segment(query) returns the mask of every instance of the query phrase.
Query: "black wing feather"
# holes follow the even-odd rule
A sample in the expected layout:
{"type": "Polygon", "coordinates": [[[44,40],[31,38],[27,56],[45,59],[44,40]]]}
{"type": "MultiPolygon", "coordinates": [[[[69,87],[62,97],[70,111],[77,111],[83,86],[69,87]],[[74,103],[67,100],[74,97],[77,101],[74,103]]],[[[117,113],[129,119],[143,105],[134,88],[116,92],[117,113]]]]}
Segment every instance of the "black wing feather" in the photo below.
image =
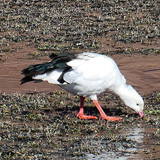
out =
{"type": "Polygon", "coordinates": [[[40,64],[32,65],[27,68],[23,70],[22,71],[22,75],[23,73],[25,77],[21,79],[21,84],[32,81],[34,81],[34,79],[32,77],[53,71],[55,69],[60,68],[64,69],[63,73],[61,75],[58,80],[61,83],[65,82],[64,81],[63,77],[64,73],[66,73],[69,69],[70,71],[71,67],[67,65],[67,61],[68,62],[74,58],[75,56],[76,55],[67,54],[63,55],[51,54],[50,57],[52,60],[49,62],[44,63],[40,64]]]}

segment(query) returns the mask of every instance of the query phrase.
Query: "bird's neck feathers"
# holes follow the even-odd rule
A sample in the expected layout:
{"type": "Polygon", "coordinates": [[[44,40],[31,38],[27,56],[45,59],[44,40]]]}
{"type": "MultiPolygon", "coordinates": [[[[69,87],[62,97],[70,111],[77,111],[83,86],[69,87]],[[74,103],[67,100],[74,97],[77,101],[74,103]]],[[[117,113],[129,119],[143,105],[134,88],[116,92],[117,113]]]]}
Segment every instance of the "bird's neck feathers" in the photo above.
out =
{"type": "Polygon", "coordinates": [[[133,109],[138,112],[139,110],[139,108],[137,108],[137,104],[139,104],[143,106],[143,102],[144,103],[142,98],[141,95],[139,95],[137,91],[130,85],[124,84],[126,85],[122,85],[119,89],[118,92],[117,92],[120,97],[124,102],[127,106],[133,109]]]}

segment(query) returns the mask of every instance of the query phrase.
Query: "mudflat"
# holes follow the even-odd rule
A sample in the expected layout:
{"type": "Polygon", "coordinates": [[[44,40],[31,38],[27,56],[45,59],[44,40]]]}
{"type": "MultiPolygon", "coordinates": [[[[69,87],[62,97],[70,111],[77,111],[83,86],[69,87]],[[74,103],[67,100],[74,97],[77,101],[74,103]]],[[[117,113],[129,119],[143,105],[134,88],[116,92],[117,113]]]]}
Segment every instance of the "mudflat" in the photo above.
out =
{"type": "Polygon", "coordinates": [[[160,52],[159,1],[126,1],[122,0],[118,1],[50,1],[13,1],[7,0],[0,3],[0,111],[0,154],[3,159],[109,159],[135,159],[140,160],[160,158],[160,52]],[[20,71],[30,65],[42,63],[50,60],[48,55],[52,53],[58,54],[67,52],[71,54],[85,52],[83,51],[105,54],[113,58],[126,78],[128,83],[132,85],[142,96],[145,102],[144,117],[140,118],[135,112],[126,107],[118,97],[109,93],[104,93],[99,96],[100,103],[107,115],[120,116],[124,119],[120,122],[112,122],[101,120],[97,110],[88,97],[85,102],[85,110],[86,114],[92,114],[98,116],[99,120],[81,120],[76,117],[79,109],[79,97],[66,92],[57,86],[46,82],[38,83],[27,83],[20,86],[20,81],[23,76],[20,71]]]}

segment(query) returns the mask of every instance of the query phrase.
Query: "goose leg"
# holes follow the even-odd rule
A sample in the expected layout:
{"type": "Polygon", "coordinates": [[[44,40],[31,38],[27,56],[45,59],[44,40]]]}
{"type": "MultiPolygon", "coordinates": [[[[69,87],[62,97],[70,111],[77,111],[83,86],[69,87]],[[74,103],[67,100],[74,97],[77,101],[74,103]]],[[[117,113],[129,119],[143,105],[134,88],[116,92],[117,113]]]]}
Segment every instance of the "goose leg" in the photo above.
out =
{"type": "Polygon", "coordinates": [[[95,116],[88,116],[84,114],[84,103],[85,97],[80,96],[80,100],[81,100],[79,113],[77,115],[78,118],[83,119],[97,119],[97,117],[95,116]]]}
{"type": "Polygon", "coordinates": [[[115,117],[107,116],[101,107],[98,101],[99,100],[93,100],[93,102],[97,108],[100,113],[102,119],[104,119],[110,121],[119,121],[123,119],[120,117],[115,117]]]}

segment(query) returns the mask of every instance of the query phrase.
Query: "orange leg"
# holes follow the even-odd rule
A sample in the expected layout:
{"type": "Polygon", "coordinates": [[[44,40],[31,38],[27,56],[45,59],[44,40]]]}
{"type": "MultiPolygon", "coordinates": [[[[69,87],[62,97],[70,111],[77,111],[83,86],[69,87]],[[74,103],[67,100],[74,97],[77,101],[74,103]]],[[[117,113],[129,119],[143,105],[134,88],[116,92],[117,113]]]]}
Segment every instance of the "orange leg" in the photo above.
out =
{"type": "Polygon", "coordinates": [[[119,117],[115,117],[107,116],[104,112],[99,103],[98,100],[93,100],[93,102],[97,108],[100,113],[102,119],[104,119],[110,121],[119,121],[123,118],[119,117]]]}
{"type": "Polygon", "coordinates": [[[84,115],[84,103],[85,97],[82,97],[81,95],[80,99],[81,101],[79,113],[77,115],[78,118],[83,119],[97,119],[97,117],[95,116],[90,116],[84,115]]]}

